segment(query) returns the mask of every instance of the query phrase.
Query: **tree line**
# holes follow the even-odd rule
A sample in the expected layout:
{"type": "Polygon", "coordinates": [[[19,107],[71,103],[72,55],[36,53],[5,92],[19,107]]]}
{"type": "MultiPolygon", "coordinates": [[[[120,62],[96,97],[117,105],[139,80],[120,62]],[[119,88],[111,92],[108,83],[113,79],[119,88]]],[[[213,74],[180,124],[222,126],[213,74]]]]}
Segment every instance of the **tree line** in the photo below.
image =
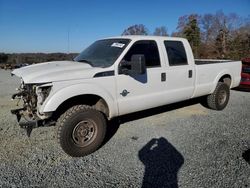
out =
{"type": "MultiPolygon", "coordinates": [[[[170,34],[168,32],[167,27],[163,26],[158,27],[151,33],[144,24],[137,24],[130,26],[123,31],[121,35],[150,35],[163,36],[184,37],[190,42],[195,58],[228,59],[233,59],[238,60],[250,56],[250,14],[247,18],[243,18],[234,13],[228,14],[223,13],[223,11],[218,11],[214,14],[206,14],[202,15],[194,14],[186,15],[179,17],[176,30],[170,34]]],[[[72,60],[78,53],[65,54],[67,53],[14,53],[10,54],[4,53],[0,53],[0,63],[19,64],[27,63],[28,64],[59,60],[72,60]]]]}
{"type": "Polygon", "coordinates": [[[151,35],[164,36],[183,37],[187,39],[192,47],[195,58],[209,58],[230,59],[234,59],[238,60],[250,56],[250,15],[246,18],[239,17],[237,14],[233,13],[227,15],[222,12],[224,11],[218,11],[214,14],[206,14],[202,15],[194,14],[186,15],[179,17],[176,30],[169,35],[165,26],[155,28],[154,32],[150,33],[146,26],[142,24],[137,24],[129,27],[123,31],[122,35],[151,35]]]}
{"type": "Polygon", "coordinates": [[[62,53],[10,53],[12,54],[6,53],[0,53],[0,63],[15,64],[30,64],[43,62],[54,61],[72,60],[73,58],[77,56],[77,53],[68,53],[70,54],[62,53]]]}

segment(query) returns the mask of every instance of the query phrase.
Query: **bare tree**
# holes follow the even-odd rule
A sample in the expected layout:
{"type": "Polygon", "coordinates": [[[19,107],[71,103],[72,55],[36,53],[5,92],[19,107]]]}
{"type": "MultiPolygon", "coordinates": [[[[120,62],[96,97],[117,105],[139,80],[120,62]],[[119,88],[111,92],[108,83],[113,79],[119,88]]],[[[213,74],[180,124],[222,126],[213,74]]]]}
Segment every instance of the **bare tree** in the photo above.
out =
{"type": "Polygon", "coordinates": [[[206,43],[207,43],[212,40],[213,40],[214,26],[213,28],[215,18],[214,15],[210,14],[204,14],[206,15],[202,16],[201,20],[202,36],[203,36],[202,41],[206,43]]]}
{"type": "Polygon", "coordinates": [[[165,26],[163,26],[155,28],[155,30],[153,34],[156,36],[168,36],[167,30],[165,26]]]}
{"type": "Polygon", "coordinates": [[[203,53],[202,57],[205,58],[209,57],[210,58],[226,58],[230,57],[230,48],[229,44],[237,35],[238,29],[247,23],[247,21],[239,17],[237,14],[233,13],[225,15],[222,11],[218,11],[214,14],[206,14],[202,16],[201,21],[201,31],[203,50],[202,48],[203,53]]]}
{"type": "Polygon", "coordinates": [[[122,34],[123,35],[148,35],[148,29],[144,26],[146,25],[141,24],[138,24],[131,26],[124,30],[122,34]]]}
{"type": "Polygon", "coordinates": [[[179,17],[177,25],[177,32],[174,33],[179,33],[179,35],[182,35],[185,27],[187,25],[188,21],[188,19],[189,15],[186,15],[179,17]]]}

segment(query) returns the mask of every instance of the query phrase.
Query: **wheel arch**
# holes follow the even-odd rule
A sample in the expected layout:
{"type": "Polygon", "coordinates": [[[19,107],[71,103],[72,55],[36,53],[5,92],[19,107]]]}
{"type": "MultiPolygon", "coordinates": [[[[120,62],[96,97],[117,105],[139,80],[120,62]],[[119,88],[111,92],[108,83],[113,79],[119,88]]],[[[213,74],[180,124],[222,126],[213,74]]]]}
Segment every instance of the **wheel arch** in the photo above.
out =
{"type": "Polygon", "coordinates": [[[223,82],[229,86],[230,89],[232,82],[232,78],[230,74],[226,74],[222,76],[219,80],[219,82],[223,82]]]}
{"type": "Polygon", "coordinates": [[[229,87],[230,89],[231,87],[233,82],[233,78],[229,72],[230,71],[227,70],[223,71],[219,74],[218,75],[215,80],[214,83],[214,85],[211,91],[211,93],[214,92],[215,89],[218,83],[218,82],[222,82],[227,84],[229,87]]]}
{"type": "Polygon", "coordinates": [[[91,106],[93,106],[98,110],[105,114],[108,119],[110,119],[118,114],[118,112],[117,105],[115,105],[114,98],[107,92],[101,88],[93,87],[93,85],[74,85],[62,89],[53,94],[51,97],[46,100],[41,111],[44,112],[52,112],[57,115],[58,114],[63,112],[66,108],[70,108],[71,106],[79,104],[83,104],[91,106]]]}
{"type": "Polygon", "coordinates": [[[53,115],[56,119],[68,109],[76,105],[85,105],[92,106],[97,110],[101,112],[108,118],[110,117],[109,107],[105,100],[101,97],[97,95],[91,94],[85,94],[81,95],[78,95],[70,98],[60,104],[54,112],[53,115]]]}

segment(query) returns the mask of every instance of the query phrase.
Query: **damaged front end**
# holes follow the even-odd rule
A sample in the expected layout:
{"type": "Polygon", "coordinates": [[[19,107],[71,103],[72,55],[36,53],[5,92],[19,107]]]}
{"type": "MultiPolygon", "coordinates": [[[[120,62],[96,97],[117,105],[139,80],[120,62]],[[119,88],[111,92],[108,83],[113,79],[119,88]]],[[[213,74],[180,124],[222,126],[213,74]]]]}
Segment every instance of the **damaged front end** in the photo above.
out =
{"type": "Polygon", "coordinates": [[[51,113],[43,113],[39,112],[40,107],[41,107],[48,96],[51,90],[52,84],[48,83],[44,84],[25,84],[22,80],[19,88],[17,88],[18,93],[12,95],[12,100],[17,100],[17,106],[21,105],[21,108],[11,110],[12,114],[16,115],[18,121],[21,128],[25,128],[27,131],[27,135],[30,136],[32,129],[38,127],[42,126],[46,126],[54,124],[54,123],[51,119],[50,121],[51,113]],[[25,121],[26,119],[25,123],[19,121],[23,118],[25,121]]]}

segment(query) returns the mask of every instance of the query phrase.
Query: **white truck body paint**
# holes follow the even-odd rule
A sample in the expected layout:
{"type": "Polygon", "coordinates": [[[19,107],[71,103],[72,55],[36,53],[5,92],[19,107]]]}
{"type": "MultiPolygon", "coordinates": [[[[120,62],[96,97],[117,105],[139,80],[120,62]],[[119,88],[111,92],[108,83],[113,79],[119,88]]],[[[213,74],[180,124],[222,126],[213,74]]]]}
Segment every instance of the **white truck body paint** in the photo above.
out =
{"type": "Polygon", "coordinates": [[[24,67],[19,69],[16,69],[11,73],[16,75],[17,76],[22,77],[23,81],[30,84],[35,83],[35,84],[40,83],[56,82],[61,81],[69,80],[82,79],[92,77],[95,73],[100,71],[102,69],[100,68],[94,68],[87,64],[71,61],[55,61],[53,62],[48,62],[36,64],[24,67]]]}
{"type": "MultiPolygon", "coordinates": [[[[109,119],[117,116],[151,108],[172,103],[205,95],[211,94],[214,90],[220,78],[225,75],[229,75],[232,80],[230,88],[238,86],[240,81],[241,61],[236,61],[217,63],[213,63],[214,60],[203,60],[212,62],[210,64],[196,65],[190,45],[186,39],[167,37],[145,36],[120,36],[115,38],[131,39],[130,42],[112,66],[106,68],[96,67],[92,67],[88,64],[71,61],[57,62],[49,62],[30,66],[14,70],[12,73],[22,78],[25,84],[40,84],[51,83],[52,87],[49,95],[41,106],[39,106],[38,113],[53,112],[66,100],[75,96],[90,94],[97,95],[104,99],[108,105],[109,109],[109,119]],[[147,68],[146,73],[142,75],[138,75],[133,77],[125,74],[118,74],[119,64],[125,55],[135,42],[142,40],[154,40],[157,44],[161,63],[159,67],[147,68]],[[170,66],[167,53],[164,45],[164,41],[179,41],[183,43],[186,53],[188,64],[181,66],[170,66]],[[93,77],[100,72],[114,71],[114,74],[109,76],[93,77]],[[160,79],[163,72],[166,76],[166,82],[160,79]],[[120,94],[125,90],[129,92],[125,97],[120,94]],[[189,78],[189,71],[192,71],[192,76],[189,78]]],[[[119,45],[119,48],[123,46],[119,45]]]]}
{"type": "Polygon", "coordinates": [[[65,101],[73,97],[81,95],[86,95],[90,94],[99,96],[104,99],[107,104],[109,108],[110,112],[109,117],[113,117],[118,115],[118,111],[117,106],[115,102],[115,97],[116,99],[115,92],[116,90],[114,76],[109,76],[111,77],[104,77],[92,79],[87,79],[83,81],[79,80],[59,82],[52,87],[53,89],[48,97],[45,101],[43,106],[41,107],[40,111],[43,112],[51,112],[56,110],[59,106],[61,104],[65,101]]]}

